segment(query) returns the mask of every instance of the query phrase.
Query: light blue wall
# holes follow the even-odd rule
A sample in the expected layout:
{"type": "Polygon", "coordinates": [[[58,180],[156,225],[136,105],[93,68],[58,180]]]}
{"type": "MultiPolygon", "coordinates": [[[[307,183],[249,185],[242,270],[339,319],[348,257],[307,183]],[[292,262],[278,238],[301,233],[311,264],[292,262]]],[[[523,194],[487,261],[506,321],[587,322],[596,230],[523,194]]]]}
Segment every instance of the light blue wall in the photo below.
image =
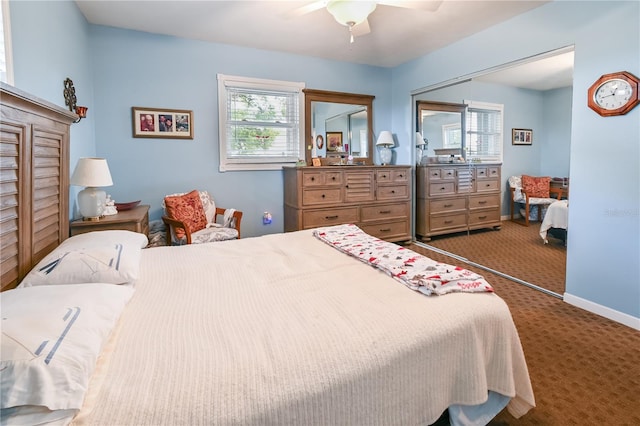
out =
{"type": "Polygon", "coordinates": [[[541,145],[542,154],[541,158],[540,175],[547,175],[553,177],[568,177],[570,168],[571,129],[572,117],[572,105],[573,87],[544,91],[543,106],[543,126],[540,133],[534,140],[541,145]]]}
{"type": "Polygon", "coordinates": [[[390,128],[390,69],[351,64],[274,52],[195,41],[93,25],[91,33],[95,88],[95,103],[97,154],[108,158],[115,185],[109,189],[115,200],[127,201],[140,199],[151,206],[150,219],[160,218],[163,195],[195,188],[210,190],[219,206],[236,208],[243,211],[242,235],[252,236],[283,231],[283,184],[281,171],[242,172],[219,172],[217,74],[304,82],[308,88],[374,94],[374,130],[390,128]],[[131,106],[194,110],[194,140],[184,140],[133,138],[131,126],[131,106]],[[264,211],[272,212],[274,222],[266,227],[262,223],[261,218],[264,211]]]}
{"type": "Polygon", "coordinates": [[[401,147],[396,149],[400,162],[410,165],[413,151],[411,140],[414,122],[410,100],[412,91],[534,55],[575,44],[575,56],[570,157],[571,201],[568,249],[566,293],[576,301],[596,311],[603,309],[617,312],[637,325],[640,313],[640,106],[623,116],[602,118],[587,107],[587,89],[603,74],[626,70],[640,77],[640,3],[636,1],[555,1],[428,55],[395,68],[393,72],[393,132],[397,134],[401,147]]]}
{"type": "Polygon", "coordinates": [[[116,183],[110,192],[120,201],[140,199],[152,205],[152,215],[158,217],[160,201],[164,193],[198,186],[212,191],[220,203],[246,211],[245,235],[282,231],[282,178],[280,172],[218,173],[216,73],[307,82],[309,88],[375,94],[374,131],[391,129],[400,145],[394,149],[398,164],[412,164],[414,154],[411,91],[426,86],[561,47],[575,45],[574,91],[571,120],[571,201],[566,293],[592,304],[640,319],[640,106],[622,117],[601,118],[586,106],[586,89],[603,74],[625,69],[640,76],[640,2],[587,1],[577,2],[555,1],[426,56],[390,70],[293,55],[219,45],[88,25],[71,1],[31,2],[11,1],[11,13],[16,87],[63,106],[62,83],[67,76],[74,80],[80,103],[89,107],[89,118],[72,127],[71,161],[95,154],[107,157],[116,183]],[[195,140],[189,141],[131,138],[130,109],[134,105],[194,110],[195,140]],[[265,229],[258,222],[263,209],[275,213],[274,224],[265,229]]]}
{"type": "MultiPolygon", "coordinates": [[[[71,127],[70,148],[70,163],[72,172],[79,157],[92,157],[96,155],[96,149],[94,137],[94,120],[93,81],[90,51],[89,25],[73,1],[9,1],[12,36],[14,79],[15,86],[38,97],[66,108],[63,93],[65,78],[73,79],[78,105],[89,106],[88,117],[71,127]]],[[[77,216],[77,193],[83,188],[72,186],[70,190],[70,211],[73,216],[77,216]]]]}

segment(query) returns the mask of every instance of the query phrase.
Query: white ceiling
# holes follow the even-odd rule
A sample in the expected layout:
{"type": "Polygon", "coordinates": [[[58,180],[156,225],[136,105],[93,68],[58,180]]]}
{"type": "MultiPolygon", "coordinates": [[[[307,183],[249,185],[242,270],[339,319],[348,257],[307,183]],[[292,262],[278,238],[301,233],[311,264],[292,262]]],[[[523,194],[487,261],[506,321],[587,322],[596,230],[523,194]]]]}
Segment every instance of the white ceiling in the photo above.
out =
{"type": "MultiPolygon", "coordinates": [[[[314,1],[264,1],[144,0],[75,0],[89,23],[192,39],[235,45],[384,67],[393,67],[439,49],[491,26],[542,5],[548,1],[497,1],[469,0],[422,1],[440,6],[434,11],[391,6],[379,4],[369,16],[370,33],[356,37],[354,43],[349,43],[349,29],[337,22],[324,7],[302,15],[294,13],[300,8],[318,2],[314,1]]],[[[409,5],[421,1],[384,0],[388,2],[409,5]]]]}

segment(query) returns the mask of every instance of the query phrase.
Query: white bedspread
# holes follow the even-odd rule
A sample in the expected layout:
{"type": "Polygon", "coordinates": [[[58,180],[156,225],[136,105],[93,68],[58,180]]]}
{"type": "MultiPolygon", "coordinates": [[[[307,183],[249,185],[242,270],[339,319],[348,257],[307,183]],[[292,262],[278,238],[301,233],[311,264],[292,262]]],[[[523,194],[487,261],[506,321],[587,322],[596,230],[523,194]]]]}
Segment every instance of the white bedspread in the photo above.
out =
{"type": "Polygon", "coordinates": [[[535,403],[522,348],[509,311],[503,300],[493,293],[456,293],[430,298],[408,288],[375,269],[331,248],[311,235],[311,230],[202,245],[151,248],[143,251],[141,270],[135,293],[123,316],[123,325],[110,361],[109,369],[92,411],[87,406],[74,423],[93,425],[191,425],[196,424],[243,425],[424,425],[433,423],[450,404],[478,404],[486,401],[488,389],[512,397],[507,409],[517,418],[527,412],[535,403]]]}
{"type": "Polygon", "coordinates": [[[549,205],[540,228],[540,235],[546,244],[548,242],[547,237],[547,233],[550,228],[568,229],[568,200],[560,200],[549,205]]]}

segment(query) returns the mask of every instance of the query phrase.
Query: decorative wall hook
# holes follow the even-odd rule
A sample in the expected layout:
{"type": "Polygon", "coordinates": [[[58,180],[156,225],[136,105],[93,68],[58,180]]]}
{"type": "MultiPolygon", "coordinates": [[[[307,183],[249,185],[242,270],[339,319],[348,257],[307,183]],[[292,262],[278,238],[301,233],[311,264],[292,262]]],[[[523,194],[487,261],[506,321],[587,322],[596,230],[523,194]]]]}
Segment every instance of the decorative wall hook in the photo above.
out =
{"type": "Polygon", "coordinates": [[[70,78],[66,78],[64,82],[64,89],[63,93],[65,100],[65,105],[68,106],[69,110],[76,113],[79,118],[73,122],[78,123],[82,118],[86,118],[86,115],[88,108],[84,106],[76,106],[77,100],[75,90],[73,82],[70,78]]]}

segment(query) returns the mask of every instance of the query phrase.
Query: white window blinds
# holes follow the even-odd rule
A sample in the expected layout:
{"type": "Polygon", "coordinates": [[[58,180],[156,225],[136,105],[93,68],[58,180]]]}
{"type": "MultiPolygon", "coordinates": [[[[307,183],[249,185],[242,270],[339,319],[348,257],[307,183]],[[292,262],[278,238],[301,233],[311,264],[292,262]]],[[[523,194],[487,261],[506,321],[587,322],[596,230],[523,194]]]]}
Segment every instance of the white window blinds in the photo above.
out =
{"type": "Polygon", "coordinates": [[[301,124],[302,92],[303,84],[225,76],[219,75],[220,117],[220,170],[259,170],[280,168],[283,164],[295,163],[300,157],[302,150],[301,124]]]}
{"type": "Polygon", "coordinates": [[[503,105],[464,100],[468,106],[466,116],[466,139],[465,146],[467,150],[466,159],[472,159],[477,158],[483,161],[489,161],[502,162],[503,132],[503,105]]]}

